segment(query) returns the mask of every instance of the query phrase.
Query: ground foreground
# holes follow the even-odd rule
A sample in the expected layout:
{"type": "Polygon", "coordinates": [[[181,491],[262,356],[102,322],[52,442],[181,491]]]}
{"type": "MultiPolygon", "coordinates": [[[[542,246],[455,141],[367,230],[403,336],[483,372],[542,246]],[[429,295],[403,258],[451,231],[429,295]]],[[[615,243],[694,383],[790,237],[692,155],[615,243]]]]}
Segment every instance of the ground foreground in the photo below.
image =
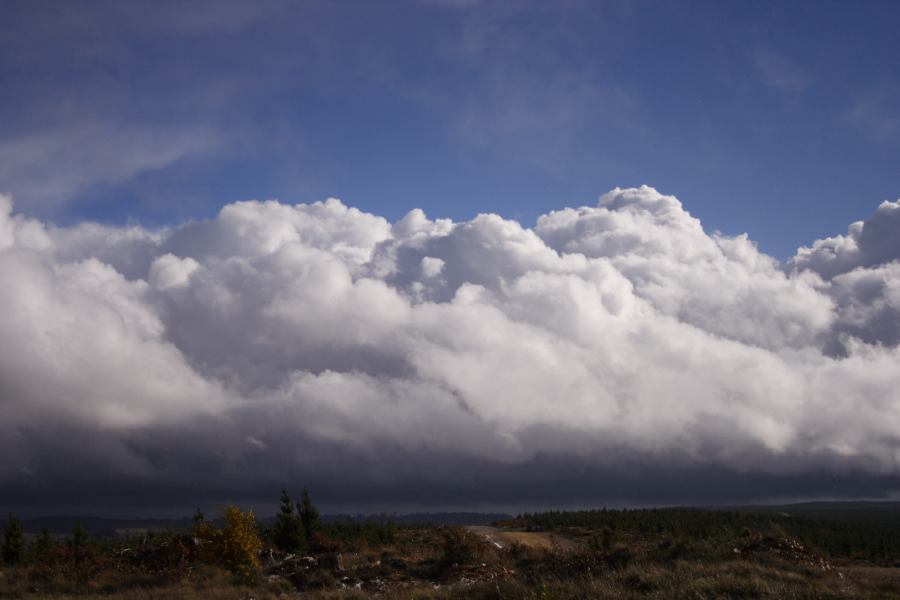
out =
{"type": "Polygon", "coordinates": [[[58,543],[54,551],[3,569],[0,578],[0,598],[154,599],[158,598],[263,599],[293,597],[321,599],[355,598],[418,599],[482,598],[487,599],[650,598],[896,598],[900,598],[900,558],[895,549],[896,515],[880,520],[810,519],[794,515],[688,510],[658,510],[650,511],[599,511],[527,515],[489,527],[350,525],[327,528],[316,534],[308,552],[290,555],[264,543],[252,573],[226,569],[205,558],[190,533],[164,532],[135,538],[95,542],[75,552],[70,544],[58,543]]]}

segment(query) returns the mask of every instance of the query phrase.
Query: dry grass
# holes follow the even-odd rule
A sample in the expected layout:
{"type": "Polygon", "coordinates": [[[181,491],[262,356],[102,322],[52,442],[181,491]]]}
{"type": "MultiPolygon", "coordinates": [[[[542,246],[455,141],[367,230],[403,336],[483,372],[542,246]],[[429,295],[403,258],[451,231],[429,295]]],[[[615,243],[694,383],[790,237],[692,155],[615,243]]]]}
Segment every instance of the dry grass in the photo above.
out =
{"type": "Polygon", "coordinates": [[[360,548],[343,552],[341,570],[322,568],[305,573],[264,573],[253,585],[239,583],[225,569],[193,562],[185,569],[145,570],[123,566],[110,558],[94,558],[89,577],[78,578],[72,569],[47,569],[29,565],[0,571],[0,597],[33,600],[145,600],[157,599],[272,600],[279,598],[302,598],[314,600],[381,598],[388,600],[512,600],[560,600],[598,598],[625,599],[819,599],[900,600],[900,568],[840,565],[813,561],[811,554],[799,555],[783,552],[777,545],[739,554],[701,545],[683,550],[676,544],[641,542],[602,549],[579,543],[523,545],[515,543],[501,550],[480,536],[454,527],[401,531],[394,543],[377,548],[360,548]]]}

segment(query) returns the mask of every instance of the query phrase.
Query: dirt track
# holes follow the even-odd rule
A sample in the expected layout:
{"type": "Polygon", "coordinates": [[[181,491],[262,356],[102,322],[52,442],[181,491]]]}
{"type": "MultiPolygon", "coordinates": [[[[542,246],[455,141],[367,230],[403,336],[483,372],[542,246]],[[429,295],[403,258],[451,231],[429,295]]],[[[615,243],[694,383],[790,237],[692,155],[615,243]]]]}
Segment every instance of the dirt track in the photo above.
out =
{"type": "Polygon", "coordinates": [[[571,540],[553,533],[543,532],[531,532],[501,529],[489,526],[469,526],[468,531],[484,536],[489,542],[499,548],[505,548],[514,543],[518,543],[529,547],[549,549],[553,547],[572,548],[576,544],[571,540]]]}

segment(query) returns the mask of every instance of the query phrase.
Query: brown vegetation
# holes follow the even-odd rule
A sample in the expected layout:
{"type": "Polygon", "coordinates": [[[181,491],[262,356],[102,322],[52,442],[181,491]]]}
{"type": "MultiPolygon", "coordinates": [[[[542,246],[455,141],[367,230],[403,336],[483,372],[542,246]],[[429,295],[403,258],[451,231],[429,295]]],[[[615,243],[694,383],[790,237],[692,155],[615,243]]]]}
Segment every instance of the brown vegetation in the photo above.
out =
{"type": "Polygon", "coordinates": [[[5,567],[0,575],[0,598],[112,600],[169,598],[256,599],[299,597],[322,600],[378,597],[388,599],[461,599],[690,598],[900,599],[900,568],[878,566],[820,554],[794,538],[745,529],[712,537],[679,535],[652,527],[611,529],[571,526],[550,532],[484,528],[420,526],[400,527],[385,523],[312,525],[308,552],[295,554],[283,551],[271,542],[272,534],[255,523],[252,515],[233,507],[226,510],[221,528],[201,521],[192,534],[156,533],[137,539],[79,543],[54,541],[37,552],[33,542],[22,563],[5,567]]]}

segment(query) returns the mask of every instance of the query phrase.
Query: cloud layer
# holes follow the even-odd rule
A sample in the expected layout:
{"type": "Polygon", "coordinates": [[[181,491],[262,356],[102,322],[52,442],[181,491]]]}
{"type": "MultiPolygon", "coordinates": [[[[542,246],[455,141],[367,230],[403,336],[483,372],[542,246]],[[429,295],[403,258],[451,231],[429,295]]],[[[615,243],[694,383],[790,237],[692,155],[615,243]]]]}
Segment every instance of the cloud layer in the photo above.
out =
{"type": "MultiPolygon", "coordinates": [[[[612,190],[593,207],[565,208],[540,217],[534,229],[487,213],[463,223],[432,219],[415,209],[395,224],[332,200],[303,206],[253,201],[226,205],[215,218],[158,231],[86,224],[60,229],[13,213],[11,198],[0,198],[0,489],[23,502],[56,487],[78,503],[92,495],[77,487],[88,484],[127,504],[148,491],[177,498],[265,495],[294,479],[314,483],[333,501],[365,504],[365,498],[460,501],[509,501],[529,488],[546,501],[569,502],[565,482],[585,498],[623,497],[648,483],[622,474],[625,467],[664,483],[666,472],[705,473],[706,480],[809,481],[827,474],[885,482],[874,491],[887,492],[900,473],[900,202],[884,202],[868,221],[852,224],[847,235],[818,241],[784,264],[759,252],[747,236],[708,234],[674,197],[643,187],[612,190]]],[[[772,487],[782,494],[827,493],[827,485],[772,487]]],[[[643,499],[670,499],[657,487],[643,499]]]]}

